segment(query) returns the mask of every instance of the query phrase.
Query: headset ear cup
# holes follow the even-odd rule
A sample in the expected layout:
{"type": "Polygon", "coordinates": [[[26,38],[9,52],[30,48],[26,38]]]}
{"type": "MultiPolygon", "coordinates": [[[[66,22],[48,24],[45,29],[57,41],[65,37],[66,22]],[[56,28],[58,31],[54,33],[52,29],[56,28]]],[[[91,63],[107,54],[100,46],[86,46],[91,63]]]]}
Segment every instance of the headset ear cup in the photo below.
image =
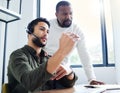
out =
{"type": "Polygon", "coordinates": [[[29,34],[32,34],[31,31],[27,30],[25,31],[29,34]]]}

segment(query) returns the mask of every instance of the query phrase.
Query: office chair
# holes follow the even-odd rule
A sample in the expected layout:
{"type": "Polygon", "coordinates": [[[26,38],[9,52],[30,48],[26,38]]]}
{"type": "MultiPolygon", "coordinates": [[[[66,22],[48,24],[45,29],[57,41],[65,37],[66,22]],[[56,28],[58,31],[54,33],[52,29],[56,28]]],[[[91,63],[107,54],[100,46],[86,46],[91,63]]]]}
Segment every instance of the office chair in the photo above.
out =
{"type": "Polygon", "coordinates": [[[6,84],[2,84],[2,93],[10,93],[9,90],[8,83],[4,83],[6,84]]]}

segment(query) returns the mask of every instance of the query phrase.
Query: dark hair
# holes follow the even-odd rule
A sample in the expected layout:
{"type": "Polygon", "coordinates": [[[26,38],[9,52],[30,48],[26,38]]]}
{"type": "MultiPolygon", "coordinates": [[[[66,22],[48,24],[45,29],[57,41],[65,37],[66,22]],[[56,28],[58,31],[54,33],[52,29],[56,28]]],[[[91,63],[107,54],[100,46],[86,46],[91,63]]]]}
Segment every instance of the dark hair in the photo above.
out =
{"type": "Polygon", "coordinates": [[[57,3],[56,8],[56,12],[58,12],[60,6],[70,6],[71,5],[70,2],[66,1],[61,1],[57,3]]]}
{"type": "Polygon", "coordinates": [[[31,34],[32,33],[33,33],[35,25],[37,25],[39,21],[40,22],[45,22],[50,28],[50,24],[49,21],[45,18],[39,17],[41,18],[37,18],[33,20],[28,24],[27,29],[27,33],[31,34]]]}

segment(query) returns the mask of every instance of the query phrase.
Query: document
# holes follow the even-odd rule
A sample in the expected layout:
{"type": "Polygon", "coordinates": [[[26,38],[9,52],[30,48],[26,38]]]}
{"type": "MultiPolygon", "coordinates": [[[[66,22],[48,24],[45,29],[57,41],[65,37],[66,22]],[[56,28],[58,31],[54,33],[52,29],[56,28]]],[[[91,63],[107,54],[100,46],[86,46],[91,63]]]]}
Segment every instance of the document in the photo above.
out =
{"type": "MultiPolygon", "coordinates": [[[[101,87],[95,87],[90,85],[89,87],[88,87],[81,85],[77,85],[79,86],[75,86],[75,91],[76,89],[75,93],[101,93],[106,90],[105,88],[101,87]]],[[[87,86],[88,86],[88,85],[87,84],[87,86]]]]}
{"type": "Polygon", "coordinates": [[[74,92],[76,93],[120,93],[120,85],[76,85],[75,87],[77,91],[74,92]],[[78,91],[78,89],[79,89],[79,90],[78,91]]]}

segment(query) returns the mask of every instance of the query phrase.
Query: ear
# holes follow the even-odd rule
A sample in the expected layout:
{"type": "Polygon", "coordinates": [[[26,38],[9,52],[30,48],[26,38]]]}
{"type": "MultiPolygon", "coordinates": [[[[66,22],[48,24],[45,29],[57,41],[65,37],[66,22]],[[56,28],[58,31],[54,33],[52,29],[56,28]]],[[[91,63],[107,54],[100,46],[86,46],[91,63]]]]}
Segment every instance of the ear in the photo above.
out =
{"type": "Polygon", "coordinates": [[[57,13],[55,13],[55,14],[57,18],[57,13]]]}

